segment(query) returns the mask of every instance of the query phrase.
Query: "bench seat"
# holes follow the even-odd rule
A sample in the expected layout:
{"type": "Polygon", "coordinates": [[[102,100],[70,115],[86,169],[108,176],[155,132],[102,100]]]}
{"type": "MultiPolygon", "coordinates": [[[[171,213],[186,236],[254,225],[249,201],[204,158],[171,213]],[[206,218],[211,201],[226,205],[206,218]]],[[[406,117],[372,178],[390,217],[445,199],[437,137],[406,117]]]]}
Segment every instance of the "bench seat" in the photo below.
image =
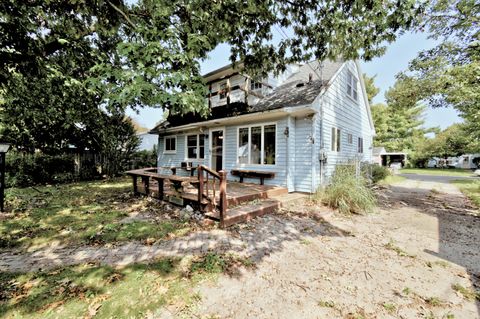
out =
{"type": "Polygon", "coordinates": [[[246,178],[259,178],[260,180],[260,185],[264,185],[264,179],[267,178],[274,178],[276,173],[272,172],[264,171],[250,170],[238,169],[234,169],[229,172],[234,176],[238,176],[240,179],[240,183],[243,183],[243,179],[246,178]]]}

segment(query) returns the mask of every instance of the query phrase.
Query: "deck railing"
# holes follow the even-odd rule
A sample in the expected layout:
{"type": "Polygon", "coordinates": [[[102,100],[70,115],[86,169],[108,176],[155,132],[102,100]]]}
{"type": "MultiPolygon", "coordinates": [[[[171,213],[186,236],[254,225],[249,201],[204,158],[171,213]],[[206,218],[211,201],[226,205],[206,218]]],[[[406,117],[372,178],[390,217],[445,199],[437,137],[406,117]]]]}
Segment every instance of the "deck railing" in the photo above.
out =
{"type": "Polygon", "coordinates": [[[212,170],[206,166],[202,165],[199,165],[197,171],[198,169],[198,178],[199,182],[198,193],[198,202],[202,203],[204,198],[208,201],[207,205],[209,211],[212,211],[218,208],[219,214],[220,226],[223,227],[224,225],[224,219],[227,208],[227,204],[226,187],[227,181],[226,177],[227,173],[223,170],[218,172],[212,170]],[[218,179],[219,191],[218,189],[219,197],[219,201],[217,204],[217,196],[216,198],[217,190],[216,188],[217,182],[218,179]]]}
{"type": "MultiPolygon", "coordinates": [[[[128,171],[127,174],[131,176],[133,181],[133,189],[135,194],[139,194],[137,180],[140,176],[143,186],[143,194],[150,195],[150,179],[155,180],[158,184],[158,198],[161,200],[165,199],[165,181],[168,180],[174,188],[182,190],[184,183],[198,186],[198,197],[193,196],[193,201],[198,201],[198,206],[204,211],[213,212],[218,209],[220,226],[224,227],[224,221],[227,208],[227,199],[226,192],[227,184],[226,171],[221,171],[217,172],[203,165],[201,165],[196,168],[198,172],[198,180],[193,176],[189,177],[176,175],[176,169],[170,168],[172,173],[168,175],[160,174],[159,168],[147,168],[128,171]]],[[[184,192],[179,195],[183,198],[189,198],[184,192]]]]}

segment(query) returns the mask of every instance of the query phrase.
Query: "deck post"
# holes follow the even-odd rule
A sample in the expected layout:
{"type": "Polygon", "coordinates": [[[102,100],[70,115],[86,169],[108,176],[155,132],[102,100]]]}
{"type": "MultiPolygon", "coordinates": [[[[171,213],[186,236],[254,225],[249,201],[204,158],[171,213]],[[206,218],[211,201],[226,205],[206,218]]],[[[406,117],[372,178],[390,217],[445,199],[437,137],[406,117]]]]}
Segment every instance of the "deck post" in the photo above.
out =
{"type": "Polygon", "coordinates": [[[201,205],[203,197],[204,178],[203,170],[202,169],[201,165],[199,165],[197,169],[198,173],[198,179],[199,183],[198,190],[198,202],[200,207],[202,207],[201,205]]]}
{"type": "Polygon", "coordinates": [[[220,220],[220,228],[224,228],[225,224],[224,221],[226,213],[227,207],[227,193],[226,195],[227,189],[226,191],[227,185],[227,172],[223,170],[221,170],[220,172],[219,170],[220,180],[220,205],[219,210],[220,210],[219,214],[220,220]]]}
{"type": "Polygon", "coordinates": [[[134,195],[138,195],[138,191],[137,180],[138,176],[136,175],[131,175],[132,177],[133,185],[133,189],[134,195]]]}
{"type": "Polygon", "coordinates": [[[165,199],[164,198],[164,179],[162,178],[154,178],[157,180],[158,186],[158,198],[161,200],[165,199]]]}
{"type": "Polygon", "coordinates": [[[148,195],[149,195],[149,176],[142,176],[142,181],[144,186],[145,194],[148,195]]]}

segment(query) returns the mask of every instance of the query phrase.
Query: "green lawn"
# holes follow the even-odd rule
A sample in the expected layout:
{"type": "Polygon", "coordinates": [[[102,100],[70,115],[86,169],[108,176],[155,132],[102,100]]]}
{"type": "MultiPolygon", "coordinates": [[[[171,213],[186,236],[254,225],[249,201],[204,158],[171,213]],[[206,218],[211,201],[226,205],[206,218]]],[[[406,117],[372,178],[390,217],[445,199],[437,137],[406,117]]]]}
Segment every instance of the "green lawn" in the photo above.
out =
{"type": "Polygon", "coordinates": [[[64,185],[17,189],[8,189],[6,193],[6,202],[7,208],[13,216],[0,220],[0,249],[13,247],[25,249],[35,249],[52,243],[69,244],[101,244],[110,242],[147,239],[160,239],[170,236],[185,234],[189,231],[190,225],[187,221],[172,219],[159,222],[142,220],[126,223],[119,223],[133,211],[150,211],[161,213],[161,208],[158,202],[132,196],[130,180],[123,178],[114,180],[74,183],[64,185]]]}
{"type": "Polygon", "coordinates": [[[464,177],[473,176],[473,172],[471,170],[459,169],[450,169],[428,168],[423,169],[415,168],[413,169],[409,168],[405,168],[400,170],[400,173],[409,174],[431,175],[448,176],[457,176],[464,177]]]}
{"type": "Polygon", "coordinates": [[[379,185],[388,185],[403,181],[403,180],[407,179],[405,177],[397,175],[389,175],[384,179],[378,182],[379,185]]]}
{"type": "Polygon", "coordinates": [[[455,180],[451,182],[456,185],[457,185],[464,194],[471,199],[474,204],[480,209],[480,177],[479,180],[455,180]]]}
{"type": "MultiPolygon", "coordinates": [[[[154,317],[163,317],[166,309],[180,317],[191,317],[200,298],[194,289],[200,281],[215,279],[221,273],[238,274],[238,267],[254,267],[250,260],[232,255],[220,255],[209,253],[199,257],[166,258],[154,260],[149,263],[135,264],[117,268],[91,263],[35,272],[19,273],[0,272],[0,318],[144,318],[150,314],[154,317]]],[[[173,216],[169,219],[157,219],[120,223],[129,213],[147,211],[151,214],[166,214],[158,201],[132,195],[130,181],[124,178],[114,180],[76,183],[64,185],[17,189],[8,189],[7,194],[7,216],[0,220],[0,250],[10,248],[34,250],[53,243],[86,245],[113,242],[122,242],[149,238],[158,239],[174,236],[182,236],[193,229],[190,223],[173,216]]]]}
{"type": "Polygon", "coordinates": [[[56,269],[51,271],[31,273],[0,273],[0,317],[15,318],[142,318],[148,316],[161,318],[165,307],[177,317],[193,318],[196,305],[201,298],[193,289],[198,283],[205,280],[213,280],[221,273],[238,274],[239,267],[255,267],[249,260],[230,255],[206,254],[208,255],[192,258],[161,259],[148,264],[136,264],[117,269],[110,267],[89,264],[56,269]]]}

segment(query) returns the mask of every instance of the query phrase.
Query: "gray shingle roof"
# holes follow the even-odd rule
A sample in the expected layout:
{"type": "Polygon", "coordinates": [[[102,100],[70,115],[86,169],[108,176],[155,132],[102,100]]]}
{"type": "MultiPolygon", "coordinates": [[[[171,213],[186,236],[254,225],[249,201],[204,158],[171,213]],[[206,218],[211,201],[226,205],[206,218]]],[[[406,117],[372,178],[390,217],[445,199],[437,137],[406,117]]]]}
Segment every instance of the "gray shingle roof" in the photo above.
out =
{"type": "MultiPolygon", "coordinates": [[[[212,108],[212,114],[204,119],[195,114],[189,114],[182,116],[177,115],[169,117],[167,121],[163,124],[163,128],[179,126],[189,123],[193,123],[233,116],[252,113],[269,111],[286,107],[293,107],[311,104],[320,93],[322,87],[328,83],[344,63],[342,60],[336,61],[327,60],[323,62],[321,68],[318,61],[309,62],[299,67],[299,70],[291,75],[283,84],[273,90],[271,94],[261,99],[255,105],[224,105],[212,108]],[[312,81],[308,83],[310,74],[312,74],[312,81]]],[[[151,132],[157,132],[162,126],[158,125],[151,132]]]]}

